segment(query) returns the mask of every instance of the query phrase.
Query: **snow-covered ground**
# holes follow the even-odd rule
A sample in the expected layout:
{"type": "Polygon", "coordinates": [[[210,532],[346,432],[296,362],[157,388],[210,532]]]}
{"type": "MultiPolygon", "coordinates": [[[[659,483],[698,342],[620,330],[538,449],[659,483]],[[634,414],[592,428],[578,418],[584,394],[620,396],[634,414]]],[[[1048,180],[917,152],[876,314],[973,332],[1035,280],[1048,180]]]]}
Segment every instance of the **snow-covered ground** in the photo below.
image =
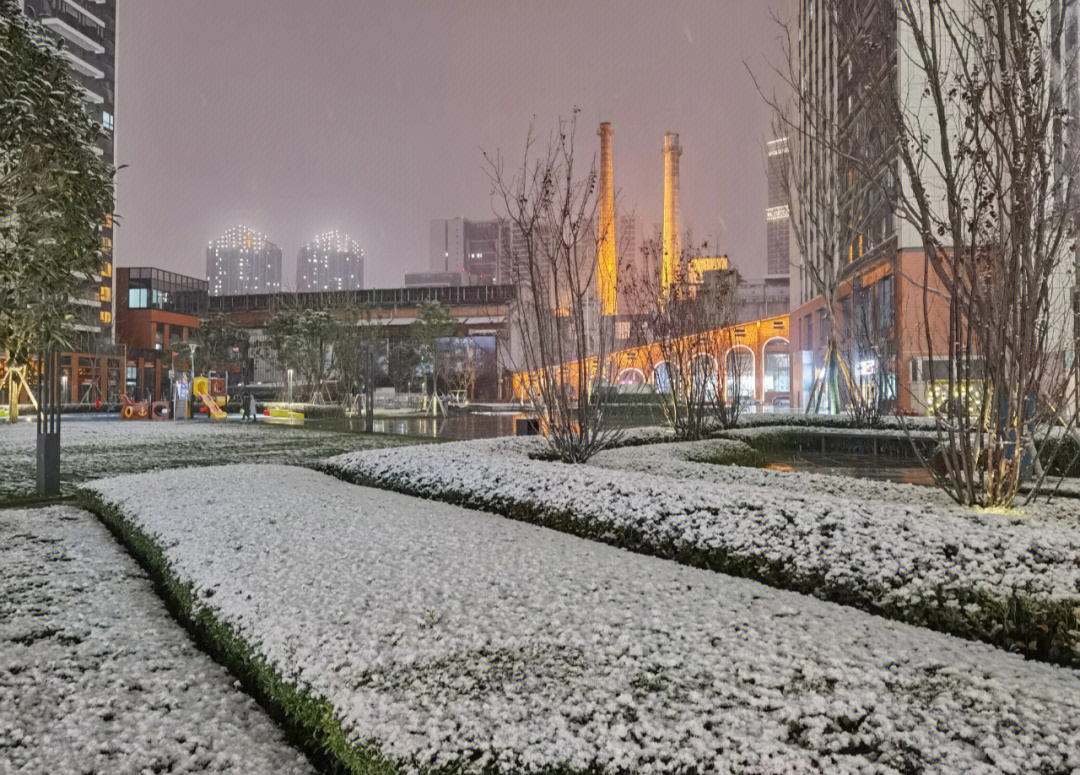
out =
{"type": "MultiPolygon", "coordinates": [[[[753,469],[745,469],[747,481],[709,481],[530,459],[529,452],[542,449],[542,442],[512,439],[350,453],[323,462],[325,469],[349,480],[448,501],[565,529],[589,538],[768,581],[773,584],[847,602],[914,623],[981,638],[1045,656],[1076,660],[1078,650],[1074,635],[1080,610],[1080,529],[1075,520],[1040,519],[954,509],[932,499],[865,498],[864,484],[854,485],[854,497],[846,497],[841,486],[818,493],[815,480],[788,473],[774,483],[762,482],[753,469]]],[[[660,447],[644,446],[613,452],[609,456],[646,461],[660,447]]]]}
{"type": "MultiPolygon", "coordinates": [[[[464,772],[537,772],[562,765],[578,772],[595,765],[601,772],[880,773],[991,773],[1068,772],[1080,767],[1080,673],[1023,659],[982,644],[961,640],[758,584],[623,551],[499,517],[344,483],[306,469],[273,467],[274,490],[229,487],[256,474],[250,465],[214,469],[180,469],[101,481],[86,485],[159,546],[173,575],[191,585],[196,606],[208,607],[296,687],[331,701],[352,743],[375,741],[386,756],[418,767],[460,764],[464,772]]],[[[674,504],[661,490],[680,483],[633,474],[636,490],[657,513],[674,504]]],[[[589,469],[608,488],[624,489],[626,474],[589,469]]],[[[515,485],[533,491],[557,484],[553,476],[515,485]]],[[[514,469],[489,458],[489,477],[498,479],[514,469]]],[[[814,547],[821,539],[809,533],[801,539],[814,547]]],[[[441,470],[450,463],[438,457],[430,464],[441,470]]],[[[430,456],[456,445],[424,449],[430,456]]],[[[874,540],[892,545],[887,532],[874,540]]]]}
{"type": "MultiPolygon", "coordinates": [[[[380,446],[417,443],[415,439],[382,435],[375,436],[296,427],[201,420],[169,422],[125,421],[74,416],[63,419],[61,427],[61,474],[65,492],[81,481],[106,476],[183,466],[244,462],[268,462],[304,464],[328,455],[380,446]]],[[[21,422],[14,425],[0,423],[0,499],[34,495],[35,485],[36,423],[21,422]]]]}
{"type": "Polygon", "coordinates": [[[33,510],[0,510],[0,773],[36,773],[52,775],[82,775],[86,773],[311,773],[307,760],[289,744],[260,707],[240,689],[226,671],[192,645],[186,633],[170,617],[148,579],[93,515],[75,508],[59,506],[33,510]]]}

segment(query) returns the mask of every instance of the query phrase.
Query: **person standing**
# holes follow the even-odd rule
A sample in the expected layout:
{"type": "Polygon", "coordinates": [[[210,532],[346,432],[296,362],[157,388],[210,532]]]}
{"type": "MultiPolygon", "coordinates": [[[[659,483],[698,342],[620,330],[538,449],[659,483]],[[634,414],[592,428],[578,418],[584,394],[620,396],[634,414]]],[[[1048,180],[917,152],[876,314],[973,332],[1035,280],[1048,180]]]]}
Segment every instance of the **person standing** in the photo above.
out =
{"type": "Polygon", "coordinates": [[[252,423],[256,422],[257,412],[257,405],[254,393],[250,393],[249,396],[249,409],[250,419],[252,423]]]}
{"type": "Polygon", "coordinates": [[[243,391],[240,396],[240,402],[241,418],[242,422],[247,420],[248,416],[248,412],[247,393],[243,391]]]}

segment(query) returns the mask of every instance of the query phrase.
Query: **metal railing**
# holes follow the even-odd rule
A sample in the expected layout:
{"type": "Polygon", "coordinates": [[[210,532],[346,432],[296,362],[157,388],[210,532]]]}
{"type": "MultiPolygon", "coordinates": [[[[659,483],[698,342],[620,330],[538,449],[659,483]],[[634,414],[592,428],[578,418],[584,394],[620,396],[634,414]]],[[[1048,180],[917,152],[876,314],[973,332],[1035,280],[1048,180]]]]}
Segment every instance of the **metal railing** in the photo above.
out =
{"type": "Polygon", "coordinates": [[[512,285],[479,285],[475,286],[442,287],[425,286],[394,288],[380,288],[351,291],[330,291],[241,295],[237,296],[209,296],[208,301],[208,312],[227,312],[260,311],[271,309],[277,304],[288,301],[294,301],[308,308],[340,304],[386,308],[403,307],[416,307],[426,302],[435,301],[446,306],[469,305],[507,305],[514,300],[514,289],[512,285]]]}

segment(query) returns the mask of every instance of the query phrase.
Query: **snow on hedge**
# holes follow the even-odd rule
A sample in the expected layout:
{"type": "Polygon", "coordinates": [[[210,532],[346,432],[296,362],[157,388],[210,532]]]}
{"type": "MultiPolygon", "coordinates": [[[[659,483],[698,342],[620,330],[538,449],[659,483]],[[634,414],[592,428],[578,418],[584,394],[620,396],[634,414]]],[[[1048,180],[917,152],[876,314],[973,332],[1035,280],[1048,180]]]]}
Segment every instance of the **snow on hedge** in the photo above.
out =
{"type": "Polygon", "coordinates": [[[969,642],[745,581],[631,553],[498,517],[344,483],[309,470],[277,467],[273,489],[230,486],[254,475],[250,466],[232,466],[123,477],[87,484],[96,508],[120,518],[160,547],[171,574],[189,586],[194,607],[211,611],[296,688],[328,700],[350,743],[371,744],[406,772],[459,765],[462,772],[619,772],[862,773],[903,772],[976,773],[1061,772],[1080,767],[1080,674],[969,642]]]}
{"type": "MultiPolygon", "coordinates": [[[[931,501],[907,503],[815,492],[812,482],[787,474],[771,486],[677,478],[667,475],[534,460],[527,455],[541,449],[540,443],[513,439],[351,453],[323,461],[322,468],[348,480],[488,510],[649,554],[654,554],[842,602],[906,621],[1018,649],[1045,658],[1079,662],[1080,572],[1080,529],[1075,522],[1051,519],[1035,520],[948,508],[931,501]]],[[[658,447],[643,446],[604,454],[648,458],[658,447]]],[[[747,471],[751,483],[757,472],[747,471]]]]}
{"type": "Polygon", "coordinates": [[[91,514],[73,507],[56,506],[37,510],[0,510],[0,772],[70,774],[157,772],[254,772],[299,773],[312,771],[305,758],[283,740],[280,732],[253,699],[237,688],[227,672],[192,645],[186,634],[170,617],[144,574],[91,514]]]}

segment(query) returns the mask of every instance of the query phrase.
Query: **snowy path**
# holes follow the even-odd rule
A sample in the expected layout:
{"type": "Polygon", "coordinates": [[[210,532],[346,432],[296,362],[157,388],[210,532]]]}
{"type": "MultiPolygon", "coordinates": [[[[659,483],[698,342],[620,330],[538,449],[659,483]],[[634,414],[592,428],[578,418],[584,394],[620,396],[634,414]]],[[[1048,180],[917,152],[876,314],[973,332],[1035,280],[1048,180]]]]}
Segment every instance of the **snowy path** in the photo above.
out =
{"type": "Polygon", "coordinates": [[[250,466],[234,466],[123,477],[86,486],[160,547],[173,575],[191,586],[196,607],[206,607],[243,637],[287,682],[329,700],[353,744],[375,740],[384,755],[415,768],[463,763],[463,771],[534,772],[563,765],[576,772],[595,765],[601,772],[882,773],[987,773],[1064,772],[1080,767],[1080,673],[1022,659],[994,649],[746,581],[635,554],[489,514],[350,485],[308,470],[278,467],[275,490],[215,486],[250,477],[250,466]]]}
{"type": "Polygon", "coordinates": [[[93,515],[79,509],[58,506],[36,510],[0,510],[0,773],[37,773],[55,775],[91,773],[311,773],[307,760],[285,741],[280,731],[253,699],[236,687],[230,675],[192,644],[184,630],[171,618],[146,576],[93,515]]]}

